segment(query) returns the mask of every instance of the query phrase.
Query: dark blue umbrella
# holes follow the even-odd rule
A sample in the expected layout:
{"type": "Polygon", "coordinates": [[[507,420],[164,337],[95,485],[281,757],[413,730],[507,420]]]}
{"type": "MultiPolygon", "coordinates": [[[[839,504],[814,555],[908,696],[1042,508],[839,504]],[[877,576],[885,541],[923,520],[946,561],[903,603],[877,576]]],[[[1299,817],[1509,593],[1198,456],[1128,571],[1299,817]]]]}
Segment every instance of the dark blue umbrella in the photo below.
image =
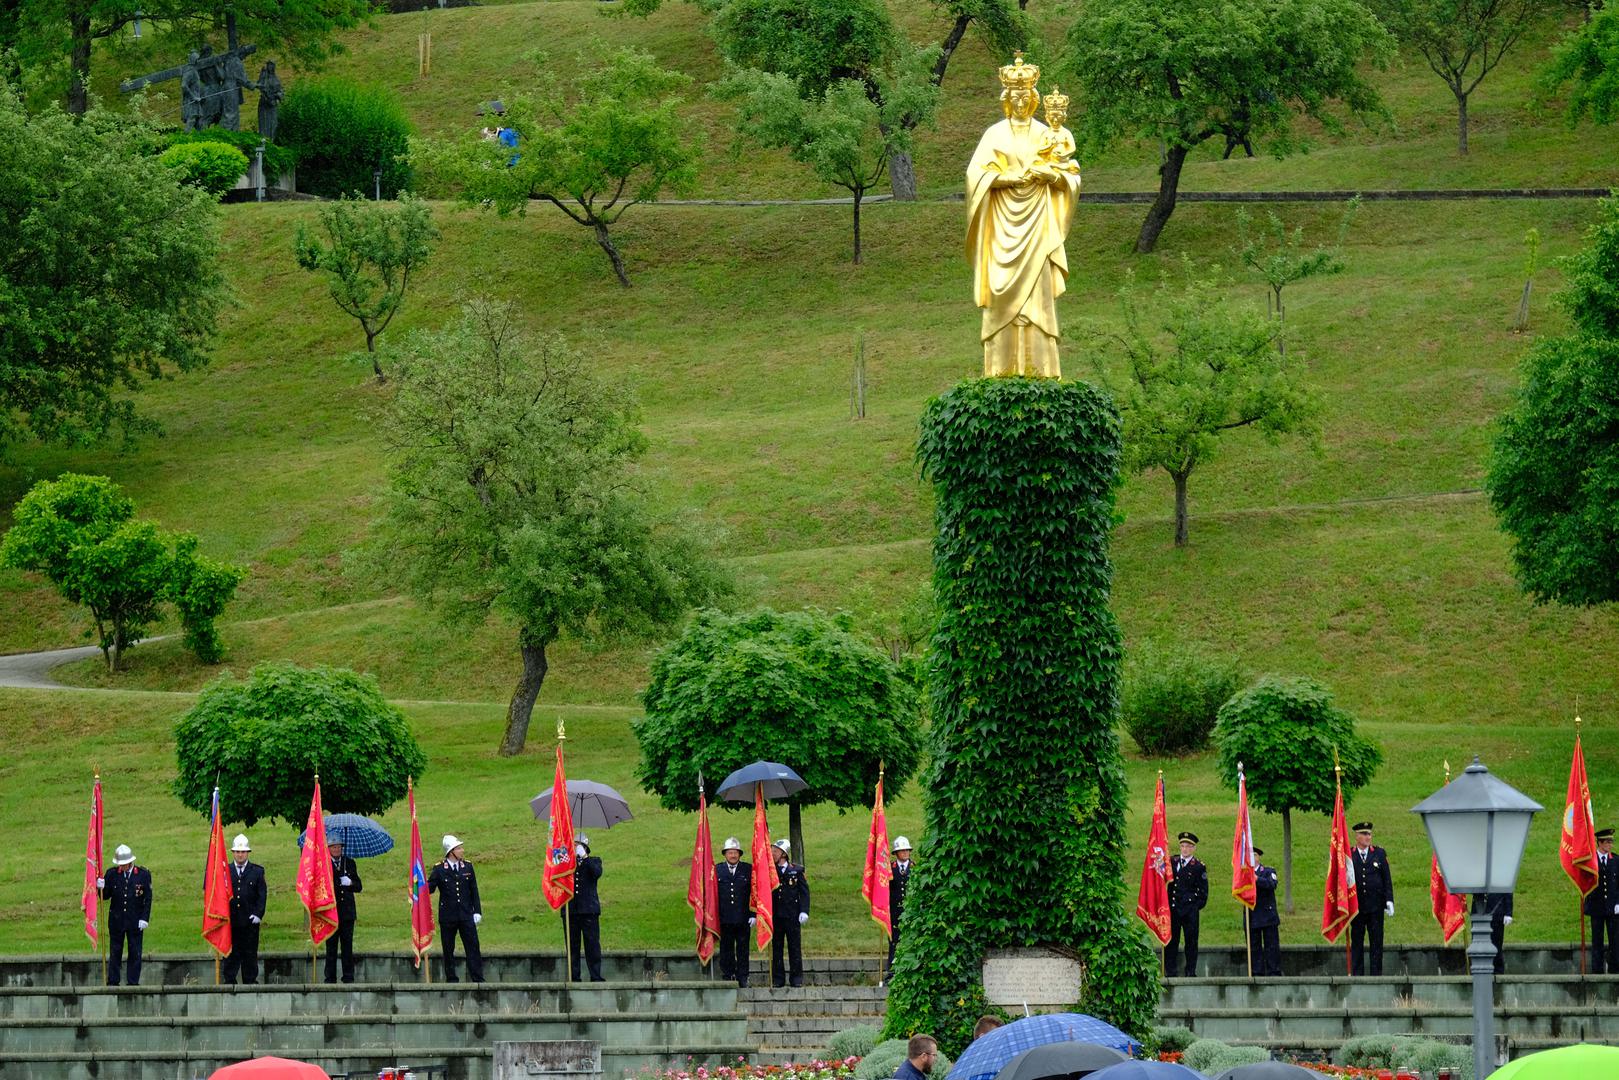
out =
{"type": "MultiPolygon", "coordinates": [[[[1093,1017],[1070,1012],[1030,1016],[1005,1025],[975,1040],[962,1055],[948,1074],[948,1080],[991,1080],[1015,1057],[1023,1052],[1049,1043],[1084,1042],[1110,1047],[1130,1057],[1141,1052],[1141,1044],[1119,1029],[1093,1017]]],[[[1099,1077],[1102,1072],[1090,1074],[1099,1077]]]]}
{"type": "Polygon", "coordinates": [[[995,1080],[1043,1080],[1056,1077],[1083,1077],[1126,1059],[1124,1055],[1114,1048],[1090,1042],[1059,1042],[1043,1044],[1014,1056],[997,1075],[995,1080]]]}
{"type": "MultiPolygon", "coordinates": [[[[360,815],[341,813],[328,815],[324,818],[328,842],[341,842],[344,846],[344,855],[356,858],[366,858],[381,855],[391,851],[395,841],[378,823],[360,815]]],[[[304,845],[306,833],[300,833],[297,840],[300,850],[304,845]]]]}
{"type": "Polygon", "coordinates": [[[1091,1074],[1086,1080],[1206,1080],[1203,1074],[1186,1066],[1176,1063],[1147,1060],[1131,1060],[1112,1065],[1091,1074]]]}
{"type": "Polygon", "coordinates": [[[808,785],[794,770],[782,764],[764,761],[757,761],[730,774],[718,787],[717,793],[724,801],[753,803],[756,786],[762,784],[764,799],[771,800],[785,798],[806,789],[808,785]]]}

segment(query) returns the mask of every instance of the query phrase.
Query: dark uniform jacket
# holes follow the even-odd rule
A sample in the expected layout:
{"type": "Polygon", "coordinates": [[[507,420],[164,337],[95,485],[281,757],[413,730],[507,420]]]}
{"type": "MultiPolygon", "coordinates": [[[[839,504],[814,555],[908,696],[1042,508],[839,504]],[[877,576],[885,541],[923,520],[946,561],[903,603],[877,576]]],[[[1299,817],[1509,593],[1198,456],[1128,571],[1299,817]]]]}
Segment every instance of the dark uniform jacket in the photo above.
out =
{"type": "Polygon", "coordinates": [[[1254,929],[1261,929],[1279,925],[1280,921],[1276,901],[1276,892],[1278,884],[1278,875],[1275,869],[1261,864],[1256,867],[1256,903],[1249,917],[1249,926],[1254,929]]]}
{"type": "Polygon", "coordinates": [[[810,894],[803,868],[790,862],[778,865],[778,885],[772,894],[772,910],[774,925],[781,928],[785,920],[790,919],[796,922],[797,915],[809,913],[810,894]]]}
{"type": "Polygon", "coordinates": [[[1393,883],[1386,851],[1380,847],[1373,845],[1368,850],[1364,859],[1359,848],[1352,849],[1350,857],[1355,876],[1360,910],[1362,914],[1382,915],[1386,904],[1394,899],[1393,883]]]}
{"type": "Polygon", "coordinates": [[[1171,863],[1173,873],[1168,885],[1168,893],[1171,912],[1183,918],[1195,914],[1205,907],[1208,899],[1208,886],[1206,866],[1194,857],[1184,865],[1180,865],[1180,857],[1176,856],[1171,863]]]}
{"type": "Polygon", "coordinates": [[[263,867],[250,861],[239,871],[233,859],[227,868],[233,891],[230,903],[230,914],[233,922],[246,922],[251,915],[262,919],[266,908],[267,892],[263,867]]]}
{"type": "Polygon", "coordinates": [[[1513,898],[1511,893],[1496,893],[1494,894],[1476,894],[1472,897],[1471,906],[1472,913],[1488,913],[1492,918],[1492,926],[1496,931],[1504,927],[1504,917],[1513,915],[1513,898]]]}
{"type": "Polygon", "coordinates": [[[447,862],[436,864],[429,875],[428,882],[429,892],[439,892],[439,921],[440,925],[466,923],[471,925],[473,914],[481,914],[481,904],[474,869],[471,863],[463,861],[455,868],[447,862]]]}
{"type": "Polygon", "coordinates": [[[728,863],[722,861],[716,864],[719,921],[723,924],[734,924],[744,923],[752,917],[751,900],[751,887],[752,867],[747,861],[739,861],[733,873],[728,863]]]}
{"type": "Polygon", "coordinates": [[[903,869],[897,862],[893,864],[890,886],[890,906],[892,926],[898,928],[902,916],[911,868],[909,861],[903,869]]]}
{"type": "Polygon", "coordinates": [[[354,898],[363,888],[356,861],[345,854],[340,860],[333,859],[333,883],[336,895],[336,906],[340,922],[353,922],[356,918],[356,903],[354,898]],[[346,875],[353,883],[349,886],[342,885],[341,880],[346,875]]]}
{"type": "Polygon", "coordinates": [[[603,864],[600,857],[588,856],[578,860],[574,876],[575,891],[568,903],[570,913],[576,915],[599,915],[601,911],[598,888],[598,882],[603,872],[603,864]]]}
{"type": "Polygon", "coordinates": [[[139,921],[149,921],[152,901],[152,886],[150,872],[145,868],[134,865],[128,867],[113,867],[104,874],[104,884],[100,895],[109,901],[109,920],[117,922],[132,929],[137,927],[139,921]]]}
{"type": "Polygon", "coordinates": [[[1608,856],[1604,867],[1601,855],[1595,856],[1598,873],[1596,887],[1585,897],[1583,911],[1588,916],[1613,916],[1615,906],[1619,904],[1619,852],[1608,856]]]}

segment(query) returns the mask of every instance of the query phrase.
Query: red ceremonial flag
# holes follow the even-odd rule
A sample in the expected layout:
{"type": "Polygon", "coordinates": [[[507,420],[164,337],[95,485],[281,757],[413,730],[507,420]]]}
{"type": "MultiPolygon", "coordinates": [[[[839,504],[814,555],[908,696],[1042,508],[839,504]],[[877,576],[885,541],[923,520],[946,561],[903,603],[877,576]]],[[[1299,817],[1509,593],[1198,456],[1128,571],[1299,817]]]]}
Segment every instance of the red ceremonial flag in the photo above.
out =
{"type": "Polygon", "coordinates": [[[577,866],[576,843],[570,804],[567,793],[562,749],[559,743],[556,749],[556,766],[550,809],[549,832],[542,877],[542,896],[553,910],[558,910],[573,897],[575,890],[574,874],[577,866]]]}
{"type": "Polygon", "coordinates": [[[230,956],[233,946],[229,906],[233,896],[233,886],[229,872],[220,811],[219,791],[216,785],[213,793],[210,837],[205,867],[202,927],[201,934],[219,957],[230,956]]]}
{"type": "Polygon", "coordinates": [[[1583,897],[1589,895],[1598,882],[1592,803],[1580,739],[1577,731],[1566,798],[1560,846],[1561,865],[1583,897]]]}
{"type": "Polygon", "coordinates": [[[1136,913],[1161,944],[1167,945],[1171,936],[1168,884],[1172,875],[1167,850],[1167,821],[1164,784],[1160,773],[1157,785],[1154,810],[1148,844],[1141,875],[1136,913]]]}
{"type": "Polygon", "coordinates": [[[319,945],[336,932],[338,923],[332,865],[325,829],[318,773],[314,780],[314,788],[298,870],[296,891],[309,914],[309,934],[313,944],[319,945]]]}
{"type": "Polygon", "coordinates": [[[103,877],[103,804],[100,777],[96,775],[94,781],[85,855],[84,879],[81,894],[81,906],[84,916],[84,930],[91,941],[99,944],[99,912],[100,888],[97,881],[103,877]]]}
{"type": "Polygon", "coordinates": [[[891,888],[892,879],[883,791],[883,779],[880,772],[875,795],[862,882],[862,895],[869,904],[872,917],[888,937],[892,937],[891,888]]]}
{"type": "Polygon", "coordinates": [[[413,789],[413,779],[408,779],[408,800],[411,823],[411,833],[409,893],[411,908],[411,942],[417,968],[430,948],[434,937],[435,923],[422,848],[413,789]]]}
{"type": "Polygon", "coordinates": [[[754,915],[757,947],[762,950],[771,940],[773,933],[773,893],[780,883],[770,842],[761,784],[756,784],[756,804],[752,842],[752,856],[753,864],[751,906],[754,915]]]}
{"type": "Polygon", "coordinates": [[[1331,832],[1321,931],[1326,940],[1334,943],[1359,911],[1358,894],[1351,857],[1340,781],[1337,788],[1331,832]]]}
{"type": "Polygon", "coordinates": [[[706,800],[700,781],[699,788],[699,817],[689,877],[687,900],[692,909],[696,928],[696,953],[702,964],[707,965],[716,949],[720,933],[717,891],[717,879],[706,800]]]}
{"type": "Polygon", "coordinates": [[[1449,893],[1435,854],[1431,856],[1430,885],[1430,896],[1433,914],[1441,928],[1443,944],[1448,944],[1466,923],[1466,895],[1449,893]]]}
{"type": "Polygon", "coordinates": [[[1246,790],[1245,776],[1239,762],[1238,777],[1238,808],[1231,860],[1233,880],[1232,896],[1250,910],[1255,907],[1257,900],[1256,872],[1258,863],[1255,856],[1246,790]]]}

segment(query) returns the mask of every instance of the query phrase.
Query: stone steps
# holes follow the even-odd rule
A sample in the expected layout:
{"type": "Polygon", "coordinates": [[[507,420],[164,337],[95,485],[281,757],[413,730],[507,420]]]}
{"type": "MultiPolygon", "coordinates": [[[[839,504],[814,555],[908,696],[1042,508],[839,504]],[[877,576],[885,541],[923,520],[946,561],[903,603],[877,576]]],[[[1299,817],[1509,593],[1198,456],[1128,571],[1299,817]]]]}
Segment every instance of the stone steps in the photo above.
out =
{"type": "MultiPolygon", "coordinates": [[[[1389,976],[1354,978],[1338,976],[1249,980],[1245,978],[1171,979],[1163,982],[1162,1007],[1175,1010],[1254,1007],[1263,1008],[1357,1007],[1377,1008],[1393,1001],[1436,1007],[1459,1005],[1471,1008],[1473,986],[1469,977],[1429,976],[1389,976]]],[[[1605,1006],[1619,1009],[1619,976],[1581,976],[1575,975],[1519,976],[1506,975],[1494,978],[1495,1002],[1499,1008],[1538,1006],[1605,1006]]]]}

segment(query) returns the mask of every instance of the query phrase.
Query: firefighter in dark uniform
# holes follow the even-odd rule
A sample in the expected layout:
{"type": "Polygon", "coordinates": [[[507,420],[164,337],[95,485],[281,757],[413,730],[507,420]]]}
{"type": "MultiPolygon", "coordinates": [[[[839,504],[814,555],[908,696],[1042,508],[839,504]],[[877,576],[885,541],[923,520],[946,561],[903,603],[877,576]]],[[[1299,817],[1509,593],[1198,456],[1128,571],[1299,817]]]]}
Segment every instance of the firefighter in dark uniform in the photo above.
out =
{"type": "MultiPolygon", "coordinates": [[[[1279,914],[1276,902],[1278,875],[1275,869],[1259,863],[1255,869],[1256,903],[1248,919],[1250,948],[1254,976],[1281,976],[1281,967],[1279,945],[1279,914]]],[[[1256,846],[1253,850],[1256,861],[1264,852],[1256,846]]]]}
{"type": "Polygon", "coordinates": [[[354,859],[345,855],[342,840],[336,840],[329,843],[332,865],[332,875],[335,886],[338,925],[336,931],[327,939],[325,950],[324,981],[329,984],[338,982],[338,959],[341,954],[341,981],[346,984],[355,982],[355,963],[353,953],[353,935],[357,912],[355,894],[362,892],[362,882],[354,859]]]}
{"type": "Polygon", "coordinates": [[[150,871],[136,864],[135,856],[127,845],[119,845],[115,852],[115,868],[97,883],[101,897],[109,901],[108,929],[109,933],[109,958],[107,968],[107,986],[119,986],[124,952],[127,944],[127,985],[139,986],[142,964],[144,931],[148,926],[151,912],[152,886],[150,871]]]}
{"type": "Polygon", "coordinates": [[[741,988],[748,986],[749,964],[748,937],[750,927],[754,922],[751,909],[751,887],[752,869],[749,863],[741,861],[742,847],[737,837],[728,837],[722,849],[723,860],[716,864],[716,875],[720,929],[719,958],[721,975],[727,980],[735,980],[741,988]]]}
{"type": "Polygon", "coordinates": [[[891,978],[894,960],[901,931],[901,918],[903,913],[908,882],[912,867],[911,858],[911,845],[908,839],[902,835],[893,840],[892,849],[894,860],[891,865],[890,906],[892,932],[889,945],[885,978],[891,978]]]}
{"type": "Polygon", "coordinates": [[[1172,876],[1168,884],[1172,936],[1164,951],[1166,975],[1176,976],[1177,961],[1183,935],[1185,947],[1184,977],[1195,977],[1198,954],[1200,915],[1208,900],[1208,884],[1206,867],[1194,856],[1199,837],[1190,832],[1180,832],[1178,836],[1181,854],[1171,861],[1172,876]]]}
{"type": "Polygon", "coordinates": [[[773,971],[773,986],[779,988],[786,984],[796,987],[803,986],[803,969],[800,927],[809,920],[809,890],[803,868],[790,861],[790,840],[782,839],[774,843],[778,884],[772,895],[773,932],[772,939],[773,971]],[[788,965],[783,964],[784,947],[788,965]]]}
{"type": "Polygon", "coordinates": [[[604,872],[601,857],[591,856],[588,837],[579,833],[575,839],[576,867],[574,877],[574,893],[566,905],[566,920],[570,940],[568,944],[572,982],[580,981],[581,954],[586,962],[591,982],[603,982],[599,927],[601,908],[597,883],[604,872]]]}
{"type": "Polygon", "coordinates": [[[1495,893],[1493,894],[1477,894],[1472,897],[1471,910],[1473,914],[1488,913],[1491,917],[1491,941],[1496,951],[1493,962],[1495,974],[1504,974],[1504,927],[1512,923],[1513,899],[1511,893],[1495,893]]]}
{"type": "Polygon", "coordinates": [[[233,840],[232,861],[228,869],[232,890],[230,913],[232,951],[223,961],[221,976],[223,984],[235,984],[239,973],[242,984],[256,985],[259,975],[258,952],[260,926],[266,909],[267,889],[263,867],[250,861],[251,846],[245,834],[238,834],[233,840]]]}
{"type": "Polygon", "coordinates": [[[1619,974],[1619,858],[1613,854],[1615,830],[1607,827],[1594,833],[1597,844],[1597,884],[1585,898],[1583,911],[1591,919],[1592,951],[1591,971],[1596,974],[1619,974]]]}
{"type": "Polygon", "coordinates": [[[1394,915],[1394,897],[1391,871],[1386,851],[1372,843],[1373,826],[1369,821],[1354,824],[1356,845],[1350,857],[1356,883],[1359,911],[1351,923],[1352,945],[1351,971],[1353,975],[1382,975],[1384,920],[1394,915]]]}
{"type": "Polygon", "coordinates": [[[428,889],[439,893],[439,923],[443,937],[445,974],[447,982],[459,982],[455,965],[455,942],[458,933],[464,948],[469,979],[475,983],[485,982],[477,929],[482,917],[477,883],[473,866],[465,860],[463,843],[453,835],[445,835],[442,841],[446,857],[429,874],[428,889]]]}

